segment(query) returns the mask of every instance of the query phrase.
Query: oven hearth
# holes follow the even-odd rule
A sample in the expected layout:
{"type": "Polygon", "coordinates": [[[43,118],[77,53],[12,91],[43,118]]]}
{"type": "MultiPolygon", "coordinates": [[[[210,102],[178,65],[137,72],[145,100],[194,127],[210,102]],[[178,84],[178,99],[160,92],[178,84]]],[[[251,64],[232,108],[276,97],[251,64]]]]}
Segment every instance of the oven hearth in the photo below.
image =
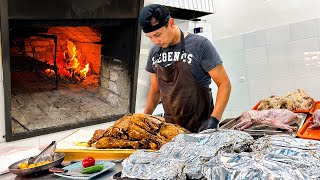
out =
{"type": "MultiPolygon", "coordinates": [[[[11,113],[13,125],[11,130],[15,133],[27,132],[36,130],[62,126],[71,125],[93,121],[103,121],[107,118],[116,115],[122,115],[129,112],[131,84],[129,73],[126,61],[113,58],[101,55],[101,33],[96,29],[89,27],[77,27],[60,26],[47,28],[46,34],[32,34],[28,37],[19,37],[19,31],[14,32],[11,42],[11,113]],[[49,37],[57,37],[55,40],[49,37]]],[[[34,29],[30,29],[29,32],[34,32],[34,29]]]]}

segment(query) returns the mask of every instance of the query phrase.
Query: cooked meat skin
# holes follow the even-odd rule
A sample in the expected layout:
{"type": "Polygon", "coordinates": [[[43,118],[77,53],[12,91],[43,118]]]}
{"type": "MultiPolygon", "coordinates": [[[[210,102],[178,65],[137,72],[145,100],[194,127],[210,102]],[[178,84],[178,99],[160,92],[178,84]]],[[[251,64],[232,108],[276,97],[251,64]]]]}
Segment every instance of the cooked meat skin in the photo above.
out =
{"type": "Polygon", "coordinates": [[[131,139],[136,140],[140,140],[144,139],[148,140],[157,144],[161,147],[167,141],[164,141],[160,136],[160,138],[155,135],[152,134],[147,132],[146,130],[137,125],[133,124],[131,124],[128,130],[128,134],[131,139]]]}
{"type": "Polygon", "coordinates": [[[135,149],[139,148],[148,149],[159,149],[162,145],[171,140],[171,138],[181,133],[185,133],[190,132],[178,125],[167,123],[166,124],[164,118],[156,116],[145,114],[129,114],[124,116],[114,123],[114,125],[110,127],[105,130],[97,130],[89,141],[88,144],[91,146],[98,148],[126,148],[130,147],[135,149]]]}
{"type": "Polygon", "coordinates": [[[99,130],[95,130],[95,131],[92,138],[89,140],[87,144],[90,146],[101,138],[103,137],[106,131],[107,130],[97,129],[99,130]]]}
{"type": "Polygon", "coordinates": [[[126,135],[125,133],[128,129],[130,124],[132,124],[131,119],[132,115],[131,114],[127,114],[114,123],[114,125],[108,128],[106,131],[104,136],[107,137],[113,137],[126,139],[126,135]]]}
{"type": "Polygon", "coordinates": [[[118,148],[130,148],[137,149],[139,146],[139,142],[137,141],[131,141],[122,139],[118,139],[113,137],[103,137],[97,141],[94,145],[95,148],[101,149],[118,148]]]}
{"type": "Polygon", "coordinates": [[[301,89],[297,89],[297,90],[293,92],[289,92],[285,97],[275,96],[271,96],[268,98],[264,99],[260,101],[260,104],[257,109],[259,110],[278,109],[298,110],[308,110],[312,108],[314,104],[314,99],[308,95],[301,89]]]}
{"type": "Polygon", "coordinates": [[[281,99],[283,99],[279,96],[271,96],[268,98],[264,99],[260,101],[260,104],[257,109],[259,110],[272,109],[280,109],[281,107],[281,99]]]}
{"type": "Polygon", "coordinates": [[[147,131],[151,133],[154,133],[159,130],[163,121],[160,120],[156,118],[153,117],[155,116],[147,116],[143,114],[134,114],[131,118],[131,122],[138,125],[139,126],[147,131]]]}
{"type": "Polygon", "coordinates": [[[178,134],[184,133],[188,133],[188,131],[180,126],[175,124],[165,123],[164,123],[161,128],[160,131],[160,135],[164,137],[168,140],[170,140],[175,136],[178,134]]]}

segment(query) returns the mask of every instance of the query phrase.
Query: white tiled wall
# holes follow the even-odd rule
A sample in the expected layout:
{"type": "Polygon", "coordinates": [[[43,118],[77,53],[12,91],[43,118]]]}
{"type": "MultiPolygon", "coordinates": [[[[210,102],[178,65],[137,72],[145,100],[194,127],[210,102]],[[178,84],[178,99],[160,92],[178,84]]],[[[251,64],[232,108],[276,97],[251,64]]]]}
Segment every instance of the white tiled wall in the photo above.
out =
{"type": "Polygon", "coordinates": [[[290,40],[294,41],[295,40],[307,39],[308,38],[317,37],[318,35],[318,24],[317,19],[313,19],[313,20],[306,21],[298,23],[292,24],[290,24],[290,40]]]}
{"type": "Polygon", "coordinates": [[[287,25],[283,25],[285,26],[281,26],[269,29],[266,30],[266,36],[267,44],[274,44],[288,42],[290,39],[289,26],[287,25]]]}
{"type": "Polygon", "coordinates": [[[229,103],[224,114],[223,118],[235,117],[239,115],[244,111],[250,109],[262,99],[272,95],[277,95],[284,96],[290,91],[302,88],[316,100],[320,100],[320,86],[319,82],[320,74],[320,19],[313,19],[297,23],[284,25],[236,36],[215,40],[214,42],[223,60],[232,84],[232,92],[229,103]],[[243,81],[239,81],[240,77],[244,77],[243,81]]]}

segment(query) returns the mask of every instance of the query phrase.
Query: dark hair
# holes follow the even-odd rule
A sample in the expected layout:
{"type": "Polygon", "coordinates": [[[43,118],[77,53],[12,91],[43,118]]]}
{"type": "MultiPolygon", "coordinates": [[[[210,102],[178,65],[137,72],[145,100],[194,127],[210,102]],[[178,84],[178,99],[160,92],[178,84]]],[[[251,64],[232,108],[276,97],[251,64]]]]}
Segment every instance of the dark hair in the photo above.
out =
{"type": "Polygon", "coordinates": [[[167,27],[169,19],[170,19],[170,12],[168,9],[161,5],[157,4],[150,4],[152,5],[145,6],[140,13],[139,18],[139,23],[141,26],[144,32],[146,33],[154,31],[164,26],[166,26],[167,27]],[[152,21],[152,18],[154,18],[155,22],[152,21]]]}

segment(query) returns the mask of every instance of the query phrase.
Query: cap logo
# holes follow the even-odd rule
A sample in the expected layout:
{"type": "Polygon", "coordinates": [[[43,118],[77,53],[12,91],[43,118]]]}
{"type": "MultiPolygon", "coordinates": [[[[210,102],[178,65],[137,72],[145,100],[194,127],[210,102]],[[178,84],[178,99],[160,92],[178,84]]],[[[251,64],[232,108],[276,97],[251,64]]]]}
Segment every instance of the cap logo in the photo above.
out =
{"type": "Polygon", "coordinates": [[[155,19],[157,18],[153,17],[152,16],[150,23],[152,26],[155,26],[159,24],[159,21],[155,19]]]}

